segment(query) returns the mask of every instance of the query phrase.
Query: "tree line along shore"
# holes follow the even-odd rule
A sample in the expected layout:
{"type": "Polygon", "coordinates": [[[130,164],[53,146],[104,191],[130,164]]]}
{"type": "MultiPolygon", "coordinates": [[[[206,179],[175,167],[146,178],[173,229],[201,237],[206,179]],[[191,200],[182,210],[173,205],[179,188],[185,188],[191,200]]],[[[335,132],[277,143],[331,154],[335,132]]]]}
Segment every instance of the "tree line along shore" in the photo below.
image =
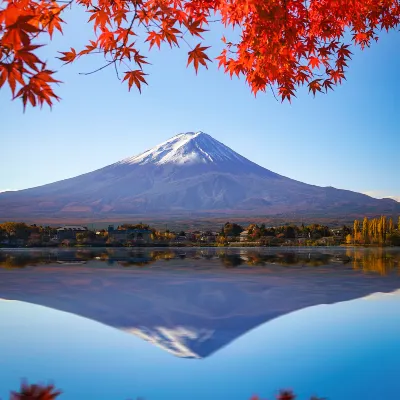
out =
{"type": "Polygon", "coordinates": [[[129,224],[123,224],[116,227],[109,225],[107,229],[93,229],[80,225],[46,226],[9,221],[0,224],[0,247],[41,247],[74,246],[199,246],[328,246],[350,245],[371,246],[400,246],[400,215],[396,221],[385,216],[381,216],[377,218],[355,220],[352,226],[345,225],[339,226],[328,226],[314,223],[307,225],[286,224],[275,226],[267,226],[263,223],[244,226],[234,222],[227,222],[217,231],[206,230],[184,231],[159,230],[145,223],[129,224]]]}

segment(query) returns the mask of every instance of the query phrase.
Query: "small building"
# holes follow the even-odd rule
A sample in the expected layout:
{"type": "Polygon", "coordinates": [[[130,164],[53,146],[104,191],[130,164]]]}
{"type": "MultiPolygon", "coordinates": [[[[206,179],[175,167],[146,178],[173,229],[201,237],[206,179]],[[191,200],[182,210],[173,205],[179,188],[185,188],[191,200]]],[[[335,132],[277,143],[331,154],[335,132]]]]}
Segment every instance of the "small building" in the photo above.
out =
{"type": "Polygon", "coordinates": [[[39,244],[42,242],[42,238],[40,233],[36,232],[32,232],[34,233],[31,233],[28,239],[28,242],[30,245],[39,244]]]}
{"type": "Polygon", "coordinates": [[[120,242],[122,243],[127,241],[128,239],[128,230],[114,230],[108,231],[108,239],[113,242],[120,242]]]}
{"type": "Polygon", "coordinates": [[[217,238],[217,234],[212,232],[205,232],[201,234],[200,241],[204,243],[215,243],[217,238]]]}
{"type": "Polygon", "coordinates": [[[65,226],[58,228],[57,229],[57,240],[61,241],[66,240],[76,240],[76,234],[79,233],[87,232],[88,228],[83,226],[75,225],[65,225],[65,226]]]}
{"type": "Polygon", "coordinates": [[[108,228],[108,237],[111,241],[124,243],[129,241],[133,244],[146,244],[151,242],[151,237],[152,231],[148,229],[124,229],[126,230],[119,229],[115,230],[111,224],[108,228]]]}
{"type": "Polygon", "coordinates": [[[326,246],[333,245],[335,244],[335,240],[334,237],[323,237],[319,239],[315,242],[319,245],[326,246]]]}
{"type": "Polygon", "coordinates": [[[240,233],[240,242],[247,242],[249,237],[249,233],[247,230],[240,233]]]}
{"type": "Polygon", "coordinates": [[[194,241],[196,240],[196,236],[195,234],[190,232],[186,232],[186,239],[189,241],[194,241]]]}
{"type": "Polygon", "coordinates": [[[130,232],[128,236],[128,238],[136,243],[150,243],[151,241],[151,237],[152,231],[148,229],[133,229],[135,230],[130,230],[130,232]]]}

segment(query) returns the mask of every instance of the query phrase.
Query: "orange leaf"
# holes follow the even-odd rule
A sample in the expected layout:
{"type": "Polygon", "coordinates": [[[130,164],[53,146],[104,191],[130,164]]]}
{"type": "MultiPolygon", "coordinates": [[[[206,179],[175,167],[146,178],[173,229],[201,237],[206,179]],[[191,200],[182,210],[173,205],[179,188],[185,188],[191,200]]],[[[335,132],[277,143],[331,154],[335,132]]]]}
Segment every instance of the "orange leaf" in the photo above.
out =
{"type": "Polygon", "coordinates": [[[315,96],[316,92],[322,92],[321,83],[321,79],[316,79],[311,82],[310,82],[308,86],[309,86],[309,92],[312,91],[314,96],[315,96]]]}
{"type": "Polygon", "coordinates": [[[141,93],[141,89],[142,83],[146,84],[147,86],[147,83],[144,77],[146,74],[141,70],[136,70],[132,71],[129,71],[125,72],[125,76],[123,80],[124,81],[128,80],[128,84],[129,92],[134,83],[137,87],[140,93],[141,93]]]}
{"type": "Polygon", "coordinates": [[[318,68],[321,62],[319,58],[317,57],[310,57],[309,60],[309,64],[311,67],[312,68],[318,68]]]}
{"type": "Polygon", "coordinates": [[[199,63],[208,68],[206,62],[207,60],[211,62],[211,61],[208,56],[203,52],[209,48],[210,47],[201,47],[201,44],[197,44],[195,48],[193,50],[188,52],[188,59],[187,66],[188,66],[193,62],[194,67],[197,75],[199,64],[199,63]]]}
{"type": "Polygon", "coordinates": [[[59,53],[64,55],[64,57],[56,57],[67,64],[72,62],[76,59],[77,55],[77,54],[74,48],[73,49],[72,47],[70,52],[59,52],[59,53]]]}

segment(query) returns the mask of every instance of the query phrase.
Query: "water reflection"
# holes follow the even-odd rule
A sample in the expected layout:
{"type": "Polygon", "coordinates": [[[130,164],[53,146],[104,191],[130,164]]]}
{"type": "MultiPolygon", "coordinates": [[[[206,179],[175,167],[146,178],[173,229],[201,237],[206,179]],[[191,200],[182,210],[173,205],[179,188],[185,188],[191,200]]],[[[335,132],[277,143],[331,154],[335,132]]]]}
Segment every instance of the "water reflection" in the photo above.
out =
{"type": "Polygon", "coordinates": [[[307,249],[286,250],[190,249],[147,249],[143,250],[117,249],[84,249],[21,251],[0,251],[0,298],[34,303],[94,320],[142,338],[179,357],[192,358],[207,357],[257,326],[294,311],[321,304],[329,304],[364,297],[377,292],[392,292],[400,288],[399,264],[400,254],[396,249],[345,249],[339,248],[314,251],[307,249]]]}
{"type": "Polygon", "coordinates": [[[346,254],[352,261],[352,265],[354,269],[361,270],[365,272],[374,272],[378,273],[382,275],[386,275],[395,269],[400,269],[400,253],[396,251],[388,251],[383,248],[376,248],[372,250],[368,251],[361,249],[354,248],[356,249],[347,249],[346,254]]]}
{"type": "MultiPolygon", "coordinates": [[[[85,248],[87,249],[23,250],[14,250],[0,249],[0,268],[21,268],[49,264],[82,264],[92,261],[100,261],[110,266],[114,265],[128,267],[160,266],[160,261],[199,260],[207,261],[207,266],[231,268],[254,266],[260,267],[274,265],[289,266],[306,266],[315,267],[331,265],[350,265],[357,270],[385,275],[400,269],[400,249],[392,248],[329,248],[316,250],[307,248],[293,249],[227,249],[223,248],[181,249],[115,249],[111,248],[95,249],[85,248]]],[[[181,264],[189,267],[189,262],[181,264]]]]}

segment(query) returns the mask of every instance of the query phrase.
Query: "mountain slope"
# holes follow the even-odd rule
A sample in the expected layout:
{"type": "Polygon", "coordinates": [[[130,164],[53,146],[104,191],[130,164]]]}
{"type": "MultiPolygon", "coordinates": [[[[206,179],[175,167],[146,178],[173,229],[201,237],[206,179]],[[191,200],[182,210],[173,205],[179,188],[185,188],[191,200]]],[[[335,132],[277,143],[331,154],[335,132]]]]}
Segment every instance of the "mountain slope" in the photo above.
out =
{"type": "Polygon", "coordinates": [[[120,215],[207,213],[261,213],[271,215],[286,212],[298,212],[307,213],[319,211],[333,215],[353,213],[389,213],[400,212],[400,203],[390,199],[378,200],[362,194],[328,187],[324,188],[306,184],[287,178],[261,167],[240,155],[203,132],[190,132],[177,135],[163,143],[139,155],[129,158],[95,171],[72,178],[30,189],[0,194],[0,218],[35,216],[62,217],[100,217],[120,215]]]}

